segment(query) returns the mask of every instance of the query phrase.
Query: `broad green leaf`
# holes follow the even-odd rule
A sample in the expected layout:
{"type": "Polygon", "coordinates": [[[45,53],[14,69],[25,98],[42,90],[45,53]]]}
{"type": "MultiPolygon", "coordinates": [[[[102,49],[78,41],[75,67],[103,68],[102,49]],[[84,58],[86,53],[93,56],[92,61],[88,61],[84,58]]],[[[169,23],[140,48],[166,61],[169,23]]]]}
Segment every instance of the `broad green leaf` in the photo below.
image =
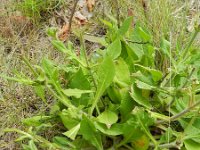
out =
{"type": "Polygon", "coordinates": [[[123,124],[123,129],[122,127],[123,131],[123,134],[124,138],[120,143],[119,145],[123,145],[124,144],[129,143],[140,138],[144,133],[135,123],[136,122],[131,122],[130,124],[128,120],[127,122],[123,124]]]}
{"type": "Polygon", "coordinates": [[[38,150],[33,140],[30,140],[29,142],[29,146],[31,150],[38,150]]]}
{"type": "Polygon", "coordinates": [[[70,97],[71,96],[78,98],[80,98],[82,94],[88,93],[92,93],[94,91],[89,90],[85,90],[75,89],[66,89],[64,90],[63,91],[63,92],[65,95],[70,97]]]}
{"type": "Polygon", "coordinates": [[[131,80],[130,77],[130,72],[128,66],[125,61],[121,58],[120,58],[116,61],[115,66],[116,76],[117,80],[125,83],[129,85],[131,80]]]}
{"type": "Polygon", "coordinates": [[[107,46],[107,44],[105,40],[105,37],[100,37],[88,35],[84,35],[84,37],[83,38],[88,41],[101,44],[101,45],[106,46],[107,46]]]}
{"type": "Polygon", "coordinates": [[[151,105],[148,99],[144,98],[142,95],[142,91],[139,89],[134,85],[131,87],[131,93],[130,94],[133,99],[139,104],[149,109],[151,109],[151,105]]]}
{"type": "Polygon", "coordinates": [[[104,92],[109,86],[112,82],[114,78],[115,74],[114,62],[113,62],[111,58],[107,56],[107,58],[106,56],[101,64],[100,64],[97,75],[98,80],[97,91],[95,96],[94,101],[90,102],[92,103],[92,106],[90,110],[90,115],[92,115],[92,113],[98,102],[98,101],[104,92]]]}
{"type": "Polygon", "coordinates": [[[149,68],[150,67],[147,67],[137,64],[134,65],[137,66],[149,72],[151,75],[154,81],[156,82],[160,80],[161,80],[163,75],[161,71],[149,68]]]}
{"type": "Polygon", "coordinates": [[[22,121],[23,123],[29,126],[39,126],[45,122],[46,121],[52,118],[50,117],[52,116],[32,116],[34,117],[23,119],[22,121]]]}
{"type": "Polygon", "coordinates": [[[129,92],[129,89],[125,88],[121,89],[120,88],[120,92],[119,90],[121,96],[119,97],[121,97],[120,112],[121,116],[122,116],[121,118],[122,122],[126,121],[128,118],[135,105],[135,103],[132,99],[129,92]]]}
{"type": "Polygon", "coordinates": [[[187,150],[199,150],[200,148],[200,144],[192,140],[184,140],[184,144],[187,150]]]}
{"type": "Polygon", "coordinates": [[[118,29],[118,33],[120,36],[124,36],[129,29],[131,24],[133,20],[133,17],[128,17],[123,23],[119,30],[118,29]]]}
{"type": "Polygon", "coordinates": [[[69,84],[70,86],[70,88],[77,88],[83,90],[89,90],[90,88],[90,83],[87,78],[83,73],[82,69],[79,69],[79,71],[75,73],[71,80],[69,84]]]}
{"type": "Polygon", "coordinates": [[[118,39],[115,40],[115,41],[108,46],[107,51],[107,55],[108,55],[113,59],[115,59],[120,56],[121,52],[121,41],[118,39]]]}
{"type": "Polygon", "coordinates": [[[120,103],[121,99],[121,96],[119,92],[120,88],[112,86],[110,86],[107,90],[108,95],[110,99],[111,99],[113,103],[118,104],[116,103],[120,103]]]}
{"type": "Polygon", "coordinates": [[[104,134],[113,136],[122,135],[123,133],[123,124],[113,124],[109,129],[105,124],[97,123],[99,122],[95,122],[95,127],[104,134]]]}
{"type": "Polygon", "coordinates": [[[171,45],[170,42],[163,38],[162,38],[160,46],[161,50],[161,52],[169,58],[171,57],[170,54],[170,49],[171,45]]]}
{"type": "Polygon", "coordinates": [[[145,31],[142,27],[138,27],[138,32],[141,37],[143,40],[144,41],[146,42],[151,40],[151,37],[149,33],[146,32],[148,31],[145,31]]]}
{"type": "Polygon", "coordinates": [[[83,138],[89,142],[97,148],[97,150],[103,150],[102,142],[101,140],[101,136],[97,130],[96,129],[92,121],[85,117],[84,117],[82,121],[81,120],[80,132],[83,136],[83,138]]]}
{"type": "Polygon", "coordinates": [[[150,69],[149,71],[151,74],[154,81],[156,82],[160,80],[161,80],[163,75],[161,71],[153,69],[150,69]]]}
{"type": "Polygon", "coordinates": [[[61,111],[63,112],[59,113],[59,115],[60,117],[64,126],[69,130],[77,125],[80,121],[81,113],[80,115],[79,108],[78,109],[74,108],[76,109],[72,109],[68,108],[67,110],[65,109],[61,111]]]}
{"type": "Polygon", "coordinates": [[[80,123],[68,131],[62,134],[68,137],[73,140],[75,139],[78,132],[80,128],[80,123]]]}
{"type": "Polygon", "coordinates": [[[137,87],[141,89],[150,90],[157,88],[155,87],[150,85],[144,82],[137,80],[135,82],[137,87]]]}
{"type": "Polygon", "coordinates": [[[112,124],[116,123],[118,119],[118,115],[116,113],[109,110],[107,110],[105,111],[98,116],[97,119],[100,123],[102,123],[106,124],[106,125],[109,129],[112,125],[112,124]]]}
{"type": "MultiPolygon", "coordinates": [[[[130,61],[135,61],[139,59],[139,58],[136,53],[135,50],[136,49],[134,49],[129,45],[127,43],[124,42],[122,43],[123,45],[124,50],[125,48],[127,55],[128,53],[128,57],[132,60],[130,61]]],[[[129,65],[131,65],[130,63],[129,65]]]]}

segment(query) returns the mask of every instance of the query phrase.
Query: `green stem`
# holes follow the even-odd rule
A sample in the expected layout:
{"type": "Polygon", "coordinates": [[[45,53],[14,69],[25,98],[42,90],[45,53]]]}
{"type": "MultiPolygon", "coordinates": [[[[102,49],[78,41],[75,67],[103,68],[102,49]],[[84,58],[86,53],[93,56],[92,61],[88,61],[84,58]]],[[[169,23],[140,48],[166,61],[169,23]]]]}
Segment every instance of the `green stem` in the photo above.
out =
{"type": "Polygon", "coordinates": [[[83,52],[87,67],[89,71],[90,75],[92,78],[95,89],[97,90],[97,86],[94,76],[93,76],[91,68],[89,62],[87,55],[85,44],[83,37],[82,33],[81,35],[80,33],[80,41],[82,48],[83,52]]]}
{"type": "Polygon", "coordinates": [[[182,58],[185,59],[187,55],[189,52],[189,50],[192,44],[197,36],[197,35],[199,32],[199,30],[195,30],[195,31],[190,41],[184,51],[183,54],[182,58]]]}
{"type": "Polygon", "coordinates": [[[38,74],[34,69],[27,59],[25,57],[21,56],[22,59],[25,63],[30,69],[33,73],[35,77],[36,77],[40,76],[38,74]]]}
{"type": "MultiPolygon", "coordinates": [[[[189,80],[192,76],[195,70],[195,68],[193,68],[188,77],[188,78],[185,82],[180,89],[185,88],[185,87],[189,81],[189,80]]],[[[173,99],[168,103],[170,104],[167,104],[167,108],[168,108],[174,103],[176,99],[174,95],[173,99]]]]}
{"type": "Polygon", "coordinates": [[[146,134],[151,140],[153,143],[155,147],[155,149],[158,149],[158,144],[156,140],[154,138],[149,131],[147,131],[145,126],[143,124],[139,117],[138,118],[138,119],[140,123],[141,126],[146,134]]]}
{"type": "MultiPolygon", "coordinates": [[[[181,112],[173,116],[168,120],[173,121],[174,121],[185,115],[185,114],[189,112],[194,108],[199,105],[200,105],[200,100],[196,102],[196,103],[189,107],[185,109],[181,112]]],[[[166,122],[166,120],[161,120],[157,121],[157,124],[160,124],[166,122]]]]}

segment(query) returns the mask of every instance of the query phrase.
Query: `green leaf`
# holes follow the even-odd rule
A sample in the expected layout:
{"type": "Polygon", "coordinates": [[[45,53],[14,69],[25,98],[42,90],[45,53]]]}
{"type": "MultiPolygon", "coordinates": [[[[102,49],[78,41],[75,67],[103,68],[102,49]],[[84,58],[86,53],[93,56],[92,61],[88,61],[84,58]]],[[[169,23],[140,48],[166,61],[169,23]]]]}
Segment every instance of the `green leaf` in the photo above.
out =
{"type": "Polygon", "coordinates": [[[105,37],[100,37],[88,35],[84,35],[84,37],[83,38],[88,41],[101,44],[101,45],[106,46],[107,46],[107,44],[105,40],[105,37]]]}
{"type": "Polygon", "coordinates": [[[120,36],[124,36],[129,29],[131,24],[133,20],[133,17],[128,17],[123,23],[119,30],[118,29],[118,33],[120,36]]]}
{"type": "Polygon", "coordinates": [[[150,85],[144,82],[137,80],[135,82],[137,87],[141,89],[149,90],[156,89],[156,87],[150,85]]]}
{"type": "Polygon", "coordinates": [[[46,103],[45,94],[45,87],[41,85],[37,85],[39,86],[35,86],[34,89],[36,93],[42,100],[42,101],[46,103]]]}
{"type": "Polygon", "coordinates": [[[108,95],[110,99],[111,99],[113,103],[118,104],[116,103],[120,103],[121,99],[120,93],[119,92],[120,88],[112,86],[110,86],[107,90],[108,95]]]}
{"type": "Polygon", "coordinates": [[[70,149],[68,148],[69,146],[75,149],[76,148],[75,145],[74,145],[70,142],[69,142],[67,138],[58,136],[56,136],[53,138],[53,142],[55,143],[64,149],[70,149]]]}
{"type": "Polygon", "coordinates": [[[29,146],[31,150],[38,150],[33,140],[30,140],[29,142],[29,146]]]}
{"type": "Polygon", "coordinates": [[[64,90],[63,91],[63,92],[65,95],[70,97],[71,96],[78,98],[80,98],[82,94],[88,93],[92,93],[94,91],[89,90],[85,90],[75,89],[66,89],[64,90]]]}
{"type": "Polygon", "coordinates": [[[90,115],[92,115],[92,113],[98,102],[98,101],[104,92],[109,86],[112,82],[114,78],[115,74],[115,71],[114,64],[111,58],[107,56],[107,58],[106,56],[101,64],[100,64],[97,75],[98,79],[97,91],[95,96],[94,101],[90,102],[92,103],[92,106],[90,110],[90,115]]]}
{"type": "Polygon", "coordinates": [[[53,40],[51,41],[53,46],[58,50],[64,53],[69,53],[68,50],[62,41],[57,40],[53,40]]]}
{"type": "Polygon", "coordinates": [[[72,109],[64,109],[59,115],[61,119],[63,124],[67,129],[71,129],[72,128],[78,124],[80,122],[78,118],[79,118],[79,115],[77,111],[72,109]]]}
{"type": "Polygon", "coordinates": [[[160,46],[161,50],[161,52],[169,58],[170,58],[170,49],[171,45],[170,42],[163,38],[162,38],[160,46]]]}
{"type": "Polygon", "coordinates": [[[148,99],[144,98],[142,95],[142,91],[139,89],[134,85],[131,87],[131,93],[130,94],[133,99],[139,104],[149,109],[151,109],[151,105],[148,99]]]}
{"type": "Polygon", "coordinates": [[[52,28],[48,28],[46,32],[47,32],[47,35],[55,39],[56,39],[56,35],[57,29],[53,27],[52,28]]]}
{"type": "Polygon", "coordinates": [[[142,39],[146,42],[151,40],[151,37],[149,33],[146,32],[148,31],[145,31],[142,27],[138,27],[138,32],[142,39]]]}
{"type": "Polygon", "coordinates": [[[113,59],[115,59],[120,56],[121,52],[121,41],[118,39],[117,39],[107,47],[107,55],[108,55],[113,59]]]}
{"type": "Polygon", "coordinates": [[[103,150],[103,148],[101,140],[101,136],[97,131],[92,121],[85,117],[84,117],[82,121],[81,120],[80,132],[83,136],[83,138],[89,142],[97,148],[97,150],[103,150]]]}
{"type": "Polygon", "coordinates": [[[80,128],[80,123],[68,131],[62,134],[68,137],[73,140],[74,140],[80,128]]]}
{"type": "Polygon", "coordinates": [[[129,92],[129,89],[125,88],[121,89],[120,88],[120,92],[119,90],[121,97],[120,112],[121,116],[122,116],[121,118],[122,122],[126,121],[129,116],[135,105],[135,103],[132,99],[129,92]]]}
{"type": "Polygon", "coordinates": [[[163,75],[161,71],[149,68],[150,67],[147,67],[137,64],[134,65],[137,66],[149,72],[151,75],[154,81],[156,82],[160,80],[161,80],[163,75]]]}
{"type": "Polygon", "coordinates": [[[118,115],[115,113],[109,110],[107,110],[105,111],[98,116],[97,119],[100,123],[102,123],[106,124],[106,125],[109,129],[112,125],[112,124],[116,123],[118,119],[118,115]]]}
{"type": "Polygon", "coordinates": [[[199,150],[200,148],[200,144],[196,142],[195,142],[192,140],[184,140],[184,143],[187,150],[199,150]]]}
{"type": "Polygon", "coordinates": [[[130,77],[130,72],[128,66],[125,61],[121,58],[120,58],[116,61],[115,65],[116,75],[117,80],[125,83],[129,85],[131,80],[130,77]]]}
{"type": "Polygon", "coordinates": [[[45,122],[46,121],[52,118],[50,117],[52,116],[32,116],[34,117],[23,119],[23,121],[22,122],[27,125],[30,126],[39,126],[45,122]]]}
{"type": "Polygon", "coordinates": [[[81,68],[80,70],[79,68],[78,72],[75,73],[71,80],[69,86],[70,84],[70,88],[77,88],[83,90],[89,90],[90,88],[90,83],[87,78],[84,74],[81,68]]]}
{"type": "Polygon", "coordinates": [[[150,69],[149,71],[151,74],[154,81],[156,82],[160,80],[161,80],[163,75],[161,71],[153,69],[150,69]]]}
{"type": "Polygon", "coordinates": [[[73,59],[79,63],[83,66],[86,67],[86,64],[80,60],[81,59],[74,54],[76,53],[73,53],[69,50],[67,49],[63,42],[62,42],[58,40],[52,40],[52,45],[58,50],[66,54],[67,54],[73,59]]]}
{"type": "Polygon", "coordinates": [[[109,129],[105,124],[97,123],[99,122],[95,122],[95,127],[104,134],[113,136],[122,135],[123,133],[123,124],[113,124],[109,129]]]}

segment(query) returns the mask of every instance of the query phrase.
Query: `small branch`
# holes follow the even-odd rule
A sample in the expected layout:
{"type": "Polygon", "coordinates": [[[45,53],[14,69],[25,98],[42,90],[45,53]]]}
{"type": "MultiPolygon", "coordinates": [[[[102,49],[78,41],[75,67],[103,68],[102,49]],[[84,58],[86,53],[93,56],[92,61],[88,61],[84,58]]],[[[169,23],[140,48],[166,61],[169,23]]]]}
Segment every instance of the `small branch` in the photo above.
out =
{"type": "MultiPolygon", "coordinates": [[[[185,114],[189,112],[194,108],[200,104],[200,100],[196,102],[196,103],[189,107],[185,109],[181,112],[171,117],[170,117],[169,121],[174,121],[185,115],[185,114]]],[[[165,122],[167,122],[167,120],[160,120],[155,123],[157,124],[161,124],[165,122]]]]}
{"type": "Polygon", "coordinates": [[[171,142],[173,143],[168,143],[157,146],[162,149],[167,148],[175,148],[180,149],[180,146],[175,142],[171,142]]]}
{"type": "Polygon", "coordinates": [[[69,26],[68,31],[69,35],[70,35],[72,23],[73,16],[74,16],[77,5],[79,0],[75,0],[74,5],[72,9],[71,14],[69,20],[69,26]]]}

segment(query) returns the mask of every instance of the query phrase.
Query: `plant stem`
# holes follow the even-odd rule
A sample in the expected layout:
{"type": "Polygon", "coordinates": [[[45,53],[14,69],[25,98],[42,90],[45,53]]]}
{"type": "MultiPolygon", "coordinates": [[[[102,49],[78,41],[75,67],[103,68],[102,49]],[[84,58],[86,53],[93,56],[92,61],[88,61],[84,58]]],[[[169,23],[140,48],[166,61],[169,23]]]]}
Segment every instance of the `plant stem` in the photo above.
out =
{"type": "Polygon", "coordinates": [[[85,44],[85,42],[83,38],[83,36],[84,35],[80,34],[80,41],[82,48],[84,56],[86,62],[87,68],[89,71],[90,75],[92,78],[93,83],[96,90],[97,90],[97,86],[94,76],[93,76],[91,68],[89,62],[87,55],[85,44]]]}
{"type": "MultiPolygon", "coordinates": [[[[196,102],[196,103],[189,107],[185,109],[181,112],[169,118],[171,119],[168,120],[173,121],[174,121],[185,115],[187,113],[197,106],[200,105],[200,100],[196,102]]],[[[165,120],[159,120],[159,122],[158,120],[156,124],[161,124],[168,121],[165,120]]]]}
{"type": "MultiPolygon", "coordinates": [[[[189,80],[193,74],[195,70],[195,68],[193,68],[189,75],[187,80],[185,82],[180,89],[184,88],[187,84],[189,80]]],[[[167,106],[168,109],[173,103],[174,103],[176,99],[175,96],[174,96],[172,100],[171,100],[167,106]]]]}
{"type": "Polygon", "coordinates": [[[34,69],[27,59],[25,57],[21,56],[22,59],[25,63],[30,69],[36,78],[37,77],[40,76],[38,74],[34,69]]]}
{"type": "Polygon", "coordinates": [[[119,29],[120,27],[120,11],[119,4],[119,0],[114,1],[116,2],[116,11],[117,17],[116,15],[117,19],[117,25],[119,29]]]}
{"type": "Polygon", "coordinates": [[[182,58],[185,59],[187,55],[192,44],[196,37],[199,32],[199,30],[195,30],[195,31],[190,41],[184,51],[183,54],[182,58]]]}
{"type": "Polygon", "coordinates": [[[143,124],[139,117],[137,117],[139,121],[141,126],[146,134],[151,140],[153,143],[155,147],[156,150],[158,147],[158,143],[157,142],[151,134],[146,128],[143,124]]]}
{"type": "Polygon", "coordinates": [[[173,143],[168,143],[160,145],[157,146],[162,149],[167,148],[179,148],[177,149],[181,148],[175,143],[177,142],[171,142],[173,143]]]}
{"type": "MultiPolygon", "coordinates": [[[[69,26],[68,31],[70,37],[70,35],[72,24],[72,20],[77,6],[79,0],[75,0],[74,5],[72,9],[71,14],[69,20],[69,26]]],[[[69,37],[68,38],[69,40],[69,37]]]]}

